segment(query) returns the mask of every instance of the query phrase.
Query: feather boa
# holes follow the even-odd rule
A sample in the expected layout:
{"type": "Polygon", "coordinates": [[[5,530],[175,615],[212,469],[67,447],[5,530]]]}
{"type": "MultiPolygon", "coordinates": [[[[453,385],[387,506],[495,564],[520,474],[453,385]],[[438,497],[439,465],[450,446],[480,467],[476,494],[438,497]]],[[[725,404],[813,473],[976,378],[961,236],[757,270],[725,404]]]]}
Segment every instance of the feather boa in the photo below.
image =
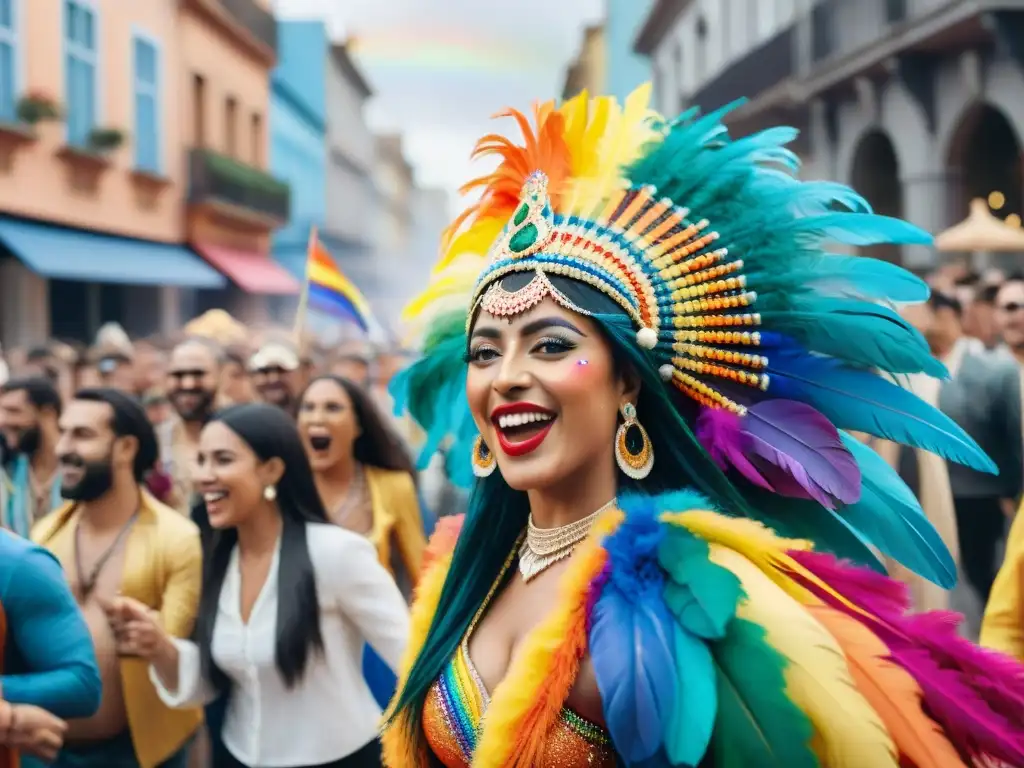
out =
{"type": "MultiPolygon", "coordinates": [[[[472,768],[525,768],[536,765],[585,655],[590,655],[602,701],[607,729],[619,755],[628,765],[685,766],[808,768],[858,768],[862,765],[896,768],[953,768],[970,765],[1024,765],[1024,668],[1006,657],[977,648],[957,636],[955,618],[943,613],[910,616],[903,586],[872,571],[851,567],[828,555],[813,552],[809,542],[782,538],[758,523],[714,513],[698,495],[686,491],[657,497],[623,497],[575,552],[561,581],[558,606],[532,630],[491,699],[472,768]]],[[[437,604],[458,526],[452,522],[435,537],[413,611],[412,637],[405,661],[407,669],[421,646],[437,604]]],[[[410,715],[402,714],[384,733],[385,764],[394,768],[419,768],[428,764],[410,736],[410,715]]]]}

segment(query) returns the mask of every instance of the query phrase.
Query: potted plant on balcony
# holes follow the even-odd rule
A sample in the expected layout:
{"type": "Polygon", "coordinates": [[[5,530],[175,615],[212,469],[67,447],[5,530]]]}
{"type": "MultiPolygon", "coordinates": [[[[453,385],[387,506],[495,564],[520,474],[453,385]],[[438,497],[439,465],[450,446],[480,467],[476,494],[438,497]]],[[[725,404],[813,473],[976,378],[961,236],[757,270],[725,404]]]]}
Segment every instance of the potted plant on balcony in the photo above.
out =
{"type": "Polygon", "coordinates": [[[40,91],[30,91],[20,98],[16,107],[16,113],[19,120],[33,126],[45,121],[57,120],[61,118],[61,108],[54,99],[44,92],[40,91]]]}
{"type": "Polygon", "coordinates": [[[101,154],[105,154],[113,151],[120,147],[124,142],[126,137],[124,131],[116,128],[105,127],[103,128],[95,128],[88,134],[86,145],[89,150],[101,154]]]}

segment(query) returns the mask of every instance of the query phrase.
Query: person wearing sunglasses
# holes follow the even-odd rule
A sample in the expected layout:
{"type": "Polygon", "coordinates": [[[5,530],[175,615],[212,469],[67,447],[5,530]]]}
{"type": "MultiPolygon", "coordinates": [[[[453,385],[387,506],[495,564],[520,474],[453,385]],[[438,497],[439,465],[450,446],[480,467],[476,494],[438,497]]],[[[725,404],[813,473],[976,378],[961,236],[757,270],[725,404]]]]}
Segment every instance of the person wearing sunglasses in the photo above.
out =
{"type": "Polygon", "coordinates": [[[1013,355],[1019,364],[1024,365],[1024,274],[1018,274],[1010,277],[1001,285],[995,298],[996,309],[995,314],[996,324],[1005,350],[1013,355]]]}

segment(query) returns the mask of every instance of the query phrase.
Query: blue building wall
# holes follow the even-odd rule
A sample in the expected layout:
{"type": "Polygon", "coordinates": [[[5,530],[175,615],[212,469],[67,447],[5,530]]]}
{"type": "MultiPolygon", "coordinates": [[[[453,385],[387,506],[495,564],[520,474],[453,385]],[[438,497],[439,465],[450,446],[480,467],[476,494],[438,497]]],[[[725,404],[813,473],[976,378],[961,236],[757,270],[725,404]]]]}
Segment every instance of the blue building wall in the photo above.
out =
{"type": "Polygon", "coordinates": [[[634,53],[633,46],[642,24],[651,10],[654,0],[606,0],[606,48],[607,52],[606,85],[607,92],[621,100],[639,85],[651,79],[651,70],[650,61],[645,57],[634,53]]]}
{"type": "Polygon", "coordinates": [[[310,227],[323,225],[326,215],[327,170],[326,127],[326,74],[329,40],[323,23],[316,21],[281,21],[278,26],[279,54],[278,64],[271,74],[270,134],[272,174],[291,184],[291,217],[289,223],[274,234],[273,255],[284,266],[298,276],[303,276],[306,248],[310,227]]]}

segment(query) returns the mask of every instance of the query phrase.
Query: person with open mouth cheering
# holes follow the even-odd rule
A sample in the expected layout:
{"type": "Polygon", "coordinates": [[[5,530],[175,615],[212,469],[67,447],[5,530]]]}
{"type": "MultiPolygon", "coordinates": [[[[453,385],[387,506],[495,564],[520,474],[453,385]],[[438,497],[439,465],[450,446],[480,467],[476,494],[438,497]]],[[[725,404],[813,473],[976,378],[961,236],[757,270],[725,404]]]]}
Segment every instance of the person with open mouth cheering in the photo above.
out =
{"type": "MultiPolygon", "coordinates": [[[[381,564],[391,571],[403,592],[408,596],[419,575],[426,541],[412,463],[400,440],[390,428],[368,395],[358,384],[337,375],[324,375],[313,380],[299,398],[298,426],[318,490],[332,522],[367,537],[376,547],[381,564]]],[[[394,692],[395,675],[370,647],[364,659],[364,673],[378,703],[384,708],[394,692]]]]}

